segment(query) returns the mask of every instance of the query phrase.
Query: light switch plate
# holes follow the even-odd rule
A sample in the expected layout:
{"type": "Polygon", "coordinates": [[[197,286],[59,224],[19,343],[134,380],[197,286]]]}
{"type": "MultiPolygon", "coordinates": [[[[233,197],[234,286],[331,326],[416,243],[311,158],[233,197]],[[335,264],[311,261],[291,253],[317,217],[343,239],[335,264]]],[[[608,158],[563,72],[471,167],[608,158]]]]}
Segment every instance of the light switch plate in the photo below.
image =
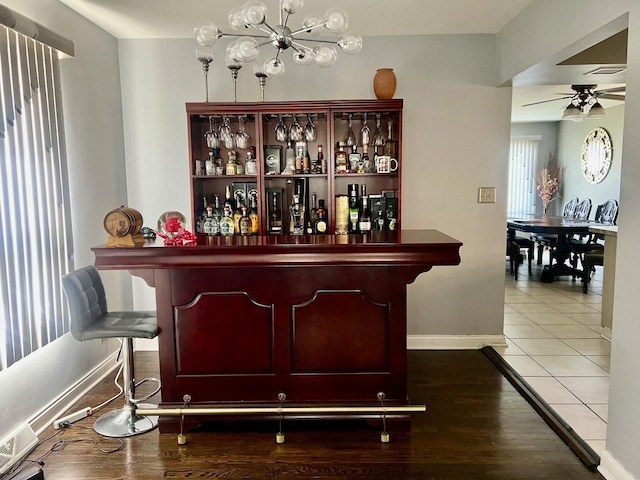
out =
{"type": "Polygon", "coordinates": [[[496,187],[479,187],[478,192],[478,203],[496,203],[496,187]]]}

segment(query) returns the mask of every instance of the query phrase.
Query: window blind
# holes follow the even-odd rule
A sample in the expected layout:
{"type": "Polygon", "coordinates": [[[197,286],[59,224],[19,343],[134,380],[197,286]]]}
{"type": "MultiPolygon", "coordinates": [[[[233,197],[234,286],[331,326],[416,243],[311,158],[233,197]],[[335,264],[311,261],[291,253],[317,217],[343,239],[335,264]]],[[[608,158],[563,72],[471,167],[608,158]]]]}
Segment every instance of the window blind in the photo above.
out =
{"type": "Polygon", "coordinates": [[[0,117],[0,316],[0,369],[6,368],[35,350],[45,345],[69,331],[67,308],[60,281],[62,275],[71,270],[72,243],[69,212],[68,181],[61,100],[60,76],[58,55],[55,49],[4,26],[0,26],[0,103],[2,110],[0,117]]]}
{"type": "Polygon", "coordinates": [[[541,137],[535,136],[529,137],[515,137],[511,139],[510,152],[508,194],[508,215],[512,217],[525,214],[531,214],[535,213],[535,200],[536,202],[534,171],[538,154],[538,150],[541,137]]]}

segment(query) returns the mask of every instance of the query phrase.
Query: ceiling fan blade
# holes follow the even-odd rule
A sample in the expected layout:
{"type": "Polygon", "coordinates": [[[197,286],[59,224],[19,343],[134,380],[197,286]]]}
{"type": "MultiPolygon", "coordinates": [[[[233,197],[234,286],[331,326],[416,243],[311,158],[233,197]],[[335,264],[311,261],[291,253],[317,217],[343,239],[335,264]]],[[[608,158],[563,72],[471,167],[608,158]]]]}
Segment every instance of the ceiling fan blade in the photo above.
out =
{"type": "Polygon", "coordinates": [[[604,93],[615,93],[622,92],[626,91],[626,86],[621,86],[623,87],[616,87],[607,89],[603,89],[594,91],[595,95],[599,96],[604,93]]]}
{"type": "Polygon", "coordinates": [[[626,100],[626,96],[624,95],[607,94],[603,94],[601,95],[597,95],[598,99],[606,99],[624,101],[626,100]]]}
{"type": "Polygon", "coordinates": [[[569,96],[568,96],[555,99],[551,99],[542,101],[535,102],[523,105],[521,106],[524,107],[540,104],[557,101],[567,99],[573,98],[573,95],[569,96]]]}

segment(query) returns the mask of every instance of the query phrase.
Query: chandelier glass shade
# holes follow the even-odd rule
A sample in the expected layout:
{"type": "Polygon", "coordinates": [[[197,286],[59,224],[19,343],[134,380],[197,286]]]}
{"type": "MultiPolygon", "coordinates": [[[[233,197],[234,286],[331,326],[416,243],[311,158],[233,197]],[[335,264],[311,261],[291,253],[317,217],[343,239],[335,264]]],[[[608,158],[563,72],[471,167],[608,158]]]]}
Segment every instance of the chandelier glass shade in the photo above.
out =
{"type": "Polygon", "coordinates": [[[289,17],[301,10],[304,5],[304,0],[279,0],[279,15],[277,23],[269,19],[266,5],[258,0],[249,0],[243,6],[232,9],[228,16],[228,24],[238,33],[223,33],[214,23],[207,23],[193,30],[198,45],[212,47],[222,36],[238,37],[229,43],[226,49],[225,61],[240,64],[252,62],[257,59],[263,46],[271,45],[275,50],[274,54],[264,62],[262,71],[270,78],[280,78],[285,72],[285,65],[282,57],[285,51],[291,50],[294,63],[305,66],[315,62],[318,66],[326,68],[335,64],[338,54],[337,46],[346,54],[353,55],[361,51],[363,43],[362,36],[346,33],[349,22],[348,15],[340,9],[332,8],[326,11],[323,16],[306,15],[300,28],[292,30],[289,25],[289,17]],[[336,40],[322,40],[314,37],[323,33],[340,37],[336,40]]]}

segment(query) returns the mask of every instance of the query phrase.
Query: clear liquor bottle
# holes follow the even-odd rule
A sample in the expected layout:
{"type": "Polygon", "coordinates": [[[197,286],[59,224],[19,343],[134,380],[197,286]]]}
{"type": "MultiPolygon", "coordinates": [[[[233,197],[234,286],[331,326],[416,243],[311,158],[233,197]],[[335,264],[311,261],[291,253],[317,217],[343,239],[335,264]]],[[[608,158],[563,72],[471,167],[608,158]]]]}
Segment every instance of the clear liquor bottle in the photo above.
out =
{"type": "Polygon", "coordinates": [[[223,215],[222,208],[221,210],[220,204],[219,195],[215,193],[214,198],[213,215],[215,219],[215,227],[217,228],[215,232],[215,235],[220,235],[220,221],[223,215]]]}
{"type": "Polygon", "coordinates": [[[304,214],[305,210],[304,206],[300,203],[300,199],[298,194],[293,194],[293,203],[289,208],[291,219],[292,231],[290,232],[294,235],[304,235],[304,214]]]}

